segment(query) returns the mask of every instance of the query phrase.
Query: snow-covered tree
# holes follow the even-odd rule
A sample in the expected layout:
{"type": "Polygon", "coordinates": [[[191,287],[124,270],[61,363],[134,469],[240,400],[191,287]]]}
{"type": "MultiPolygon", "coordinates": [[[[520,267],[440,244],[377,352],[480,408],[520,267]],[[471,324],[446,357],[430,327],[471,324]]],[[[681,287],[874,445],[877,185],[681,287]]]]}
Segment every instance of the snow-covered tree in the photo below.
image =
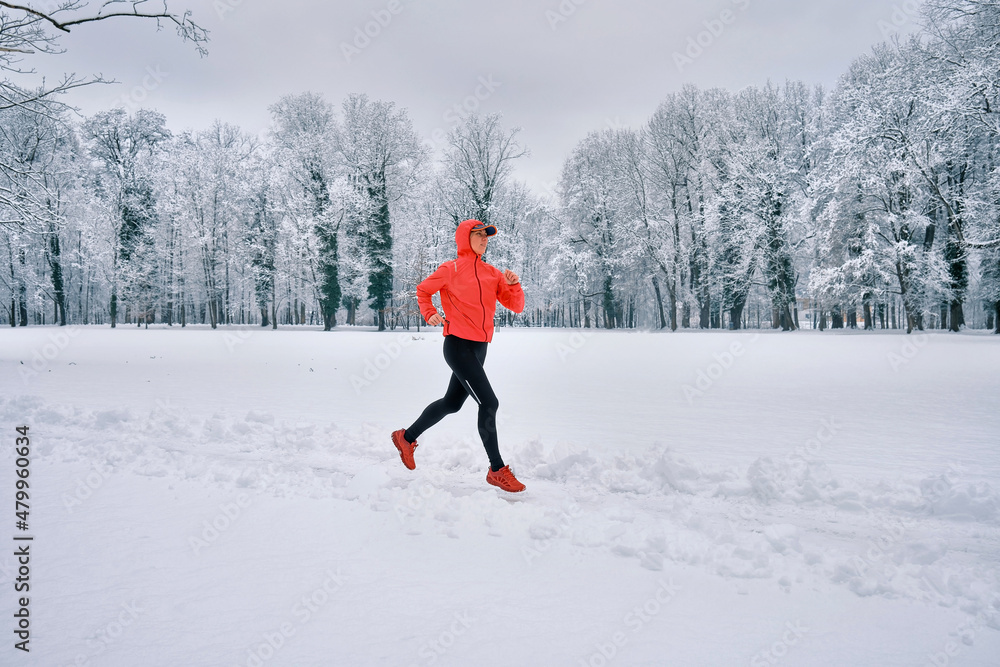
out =
{"type": "Polygon", "coordinates": [[[567,265],[579,298],[583,300],[585,328],[591,326],[591,300],[599,296],[604,328],[614,328],[622,324],[624,295],[617,284],[625,267],[626,246],[635,238],[627,230],[631,220],[623,209],[624,203],[616,186],[618,177],[615,161],[615,130],[608,129],[592,133],[577,146],[564,166],[559,187],[562,206],[560,244],[564,252],[563,260],[567,265]]]}
{"type": "Polygon", "coordinates": [[[156,206],[152,176],[152,162],[161,145],[171,137],[162,114],[147,110],[139,110],[130,115],[120,108],[96,114],[84,123],[83,132],[89,154],[100,166],[94,173],[93,186],[96,196],[102,200],[106,227],[106,242],[109,248],[109,265],[107,269],[111,289],[109,309],[112,327],[116,326],[120,297],[132,301],[146,297],[147,284],[150,279],[149,235],[156,222],[156,206]]]}
{"type": "Polygon", "coordinates": [[[451,131],[448,138],[449,146],[444,159],[442,185],[442,193],[447,211],[456,225],[465,219],[475,219],[489,223],[504,194],[514,161],[528,155],[528,150],[519,143],[517,138],[520,128],[504,129],[500,114],[479,115],[471,114],[451,131]]]}
{"type": "Polygon", "coordinates": [[[266,213],[267,203],[252,200],[253,192],[247,192],[247,169],[260,149],[257,141],[235,126],[216,121],[210,129],[180,137],[174,146],[171,161],[176,175],[170,196],[177,198],[169,206],[171,219],[180,221],[185,237],[191,242],[192,258],[200,269],[197,273],[203,285],[207,320],[212,327],[233,322],[238,284],[235,273],[242,272],[253,258],[243,240],[255,231],[251,222],[263,206],[266,213]]]}
{"type": "Polygon", "coordinates": [[[312,284],[321,307],[325,331],[336,325],[336,314],[341,302],[338,241],[339,225],[343,215],[333,196],[337,177],[337,166],[335,160],[337,129],[332,106],[316,93],[306,93],[298,96],[286,96],[270,107],[273,122],[270,134],[273,154],[286,168],[286,183],[295,190],[285,192],[288,213],[296,222],[298,238],[293,241],[299,246],[300,280],[307,284],[312,284]]]}
{"type": "MultiPolygon", "coordinates": [[[[353,277],[368,275],[368,293],[380,332],[386,328],[386,310],[390,304],[393,285],[393,254],[392,207],[415,188],[426,154],[407,114],[390,102],[371,101],[364,95],[349,95],[342,105],[342,123],[335,135],[337,157],[349,185],[345,207],[351,247],[362,251],[357,263],[350,268],[353,277]]],[[[353,286],[351,297],[357,299],[357,285],[353,286]]]]}

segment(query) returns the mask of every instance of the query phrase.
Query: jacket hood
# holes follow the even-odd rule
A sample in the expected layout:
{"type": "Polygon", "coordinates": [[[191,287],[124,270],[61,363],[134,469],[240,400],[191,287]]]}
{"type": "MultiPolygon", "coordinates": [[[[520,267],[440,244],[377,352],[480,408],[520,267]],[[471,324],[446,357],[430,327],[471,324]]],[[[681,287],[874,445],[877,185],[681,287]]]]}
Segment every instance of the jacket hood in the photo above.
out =
{"type": "Polygon", "coordinates": [[[466,256],[470,255],[474,257],[479,256],[471,249],[470,236],[472,228],[480,224],[479,220],[469,219],[460,223],[455,232],[455,238],[458,256],[466,256]]]}

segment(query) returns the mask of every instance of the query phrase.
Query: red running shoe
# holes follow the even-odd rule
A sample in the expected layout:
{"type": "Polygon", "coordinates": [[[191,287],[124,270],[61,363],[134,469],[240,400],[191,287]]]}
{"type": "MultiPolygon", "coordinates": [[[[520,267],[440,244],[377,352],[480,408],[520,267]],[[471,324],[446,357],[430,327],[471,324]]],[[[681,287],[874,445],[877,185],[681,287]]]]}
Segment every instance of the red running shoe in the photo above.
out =
{"type": "Polygon", "coordinates": [[[415,465],[413,453],[418,445],[417,442],[410,443],[404,438],[405,429],[400,429],[392,433],[392,441],[399,452],[402,462],[407,468],[411,470],[415,469],[415,465]]]}
{"type": "Polygon", "coordinates": [[[495,472],[490,469],[486,478],[488,483],[509,492],[520,492],[525,490],[525,485],[518,481],[508,466],[507,465],[495,472]]]}

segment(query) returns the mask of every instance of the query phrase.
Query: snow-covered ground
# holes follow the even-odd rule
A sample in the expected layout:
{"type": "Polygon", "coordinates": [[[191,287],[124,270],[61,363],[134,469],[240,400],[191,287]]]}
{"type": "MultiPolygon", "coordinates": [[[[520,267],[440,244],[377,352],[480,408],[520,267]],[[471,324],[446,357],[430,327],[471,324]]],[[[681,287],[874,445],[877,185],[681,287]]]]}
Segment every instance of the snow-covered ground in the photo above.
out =
{"type": "Polygon", "coordinates": [[[476,434],[473,402],[420,437],[416,471],[405,470],[389,440],[391,430],[408,425],[448,384],[439,330],[404,332],[163,328],[40,328],[0,330],[0,508],[0,591],[0,664],[56,666],[471,665],[1000,665],[1000,336],[977,334],[635,332],[499,329],[485,364],[501,402],[501,450],[529,491],[513,498],[485,484],[486,458],[476,434]],[[31,434],[31,653],[15,651],[15,427],[26,423],[31,434]]]}

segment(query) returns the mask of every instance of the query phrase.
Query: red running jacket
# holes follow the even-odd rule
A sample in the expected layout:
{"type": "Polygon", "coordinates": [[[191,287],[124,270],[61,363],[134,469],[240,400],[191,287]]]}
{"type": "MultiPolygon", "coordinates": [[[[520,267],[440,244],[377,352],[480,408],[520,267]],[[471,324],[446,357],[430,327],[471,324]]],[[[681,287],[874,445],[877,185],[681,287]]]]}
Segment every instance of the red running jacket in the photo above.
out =
{"type": "Polygon", "coordinates": [[[501,271],[485,262],[472,250],[469,239],[472,227],[481,224],[476,220],[464,220],[455,231],[458,258],[442,263],[437,270],[418,285],[416,290],[419,308],[426,321],[437,312],[431,301],[432,295],[440,291],[445,317],[443,335],[451,334],[471,341],[490,342],[494,331],[494,318],[497,299],[504,306],[517,314],[524,310],[524,294],[520,284],[508,285],[501,271]]]}

